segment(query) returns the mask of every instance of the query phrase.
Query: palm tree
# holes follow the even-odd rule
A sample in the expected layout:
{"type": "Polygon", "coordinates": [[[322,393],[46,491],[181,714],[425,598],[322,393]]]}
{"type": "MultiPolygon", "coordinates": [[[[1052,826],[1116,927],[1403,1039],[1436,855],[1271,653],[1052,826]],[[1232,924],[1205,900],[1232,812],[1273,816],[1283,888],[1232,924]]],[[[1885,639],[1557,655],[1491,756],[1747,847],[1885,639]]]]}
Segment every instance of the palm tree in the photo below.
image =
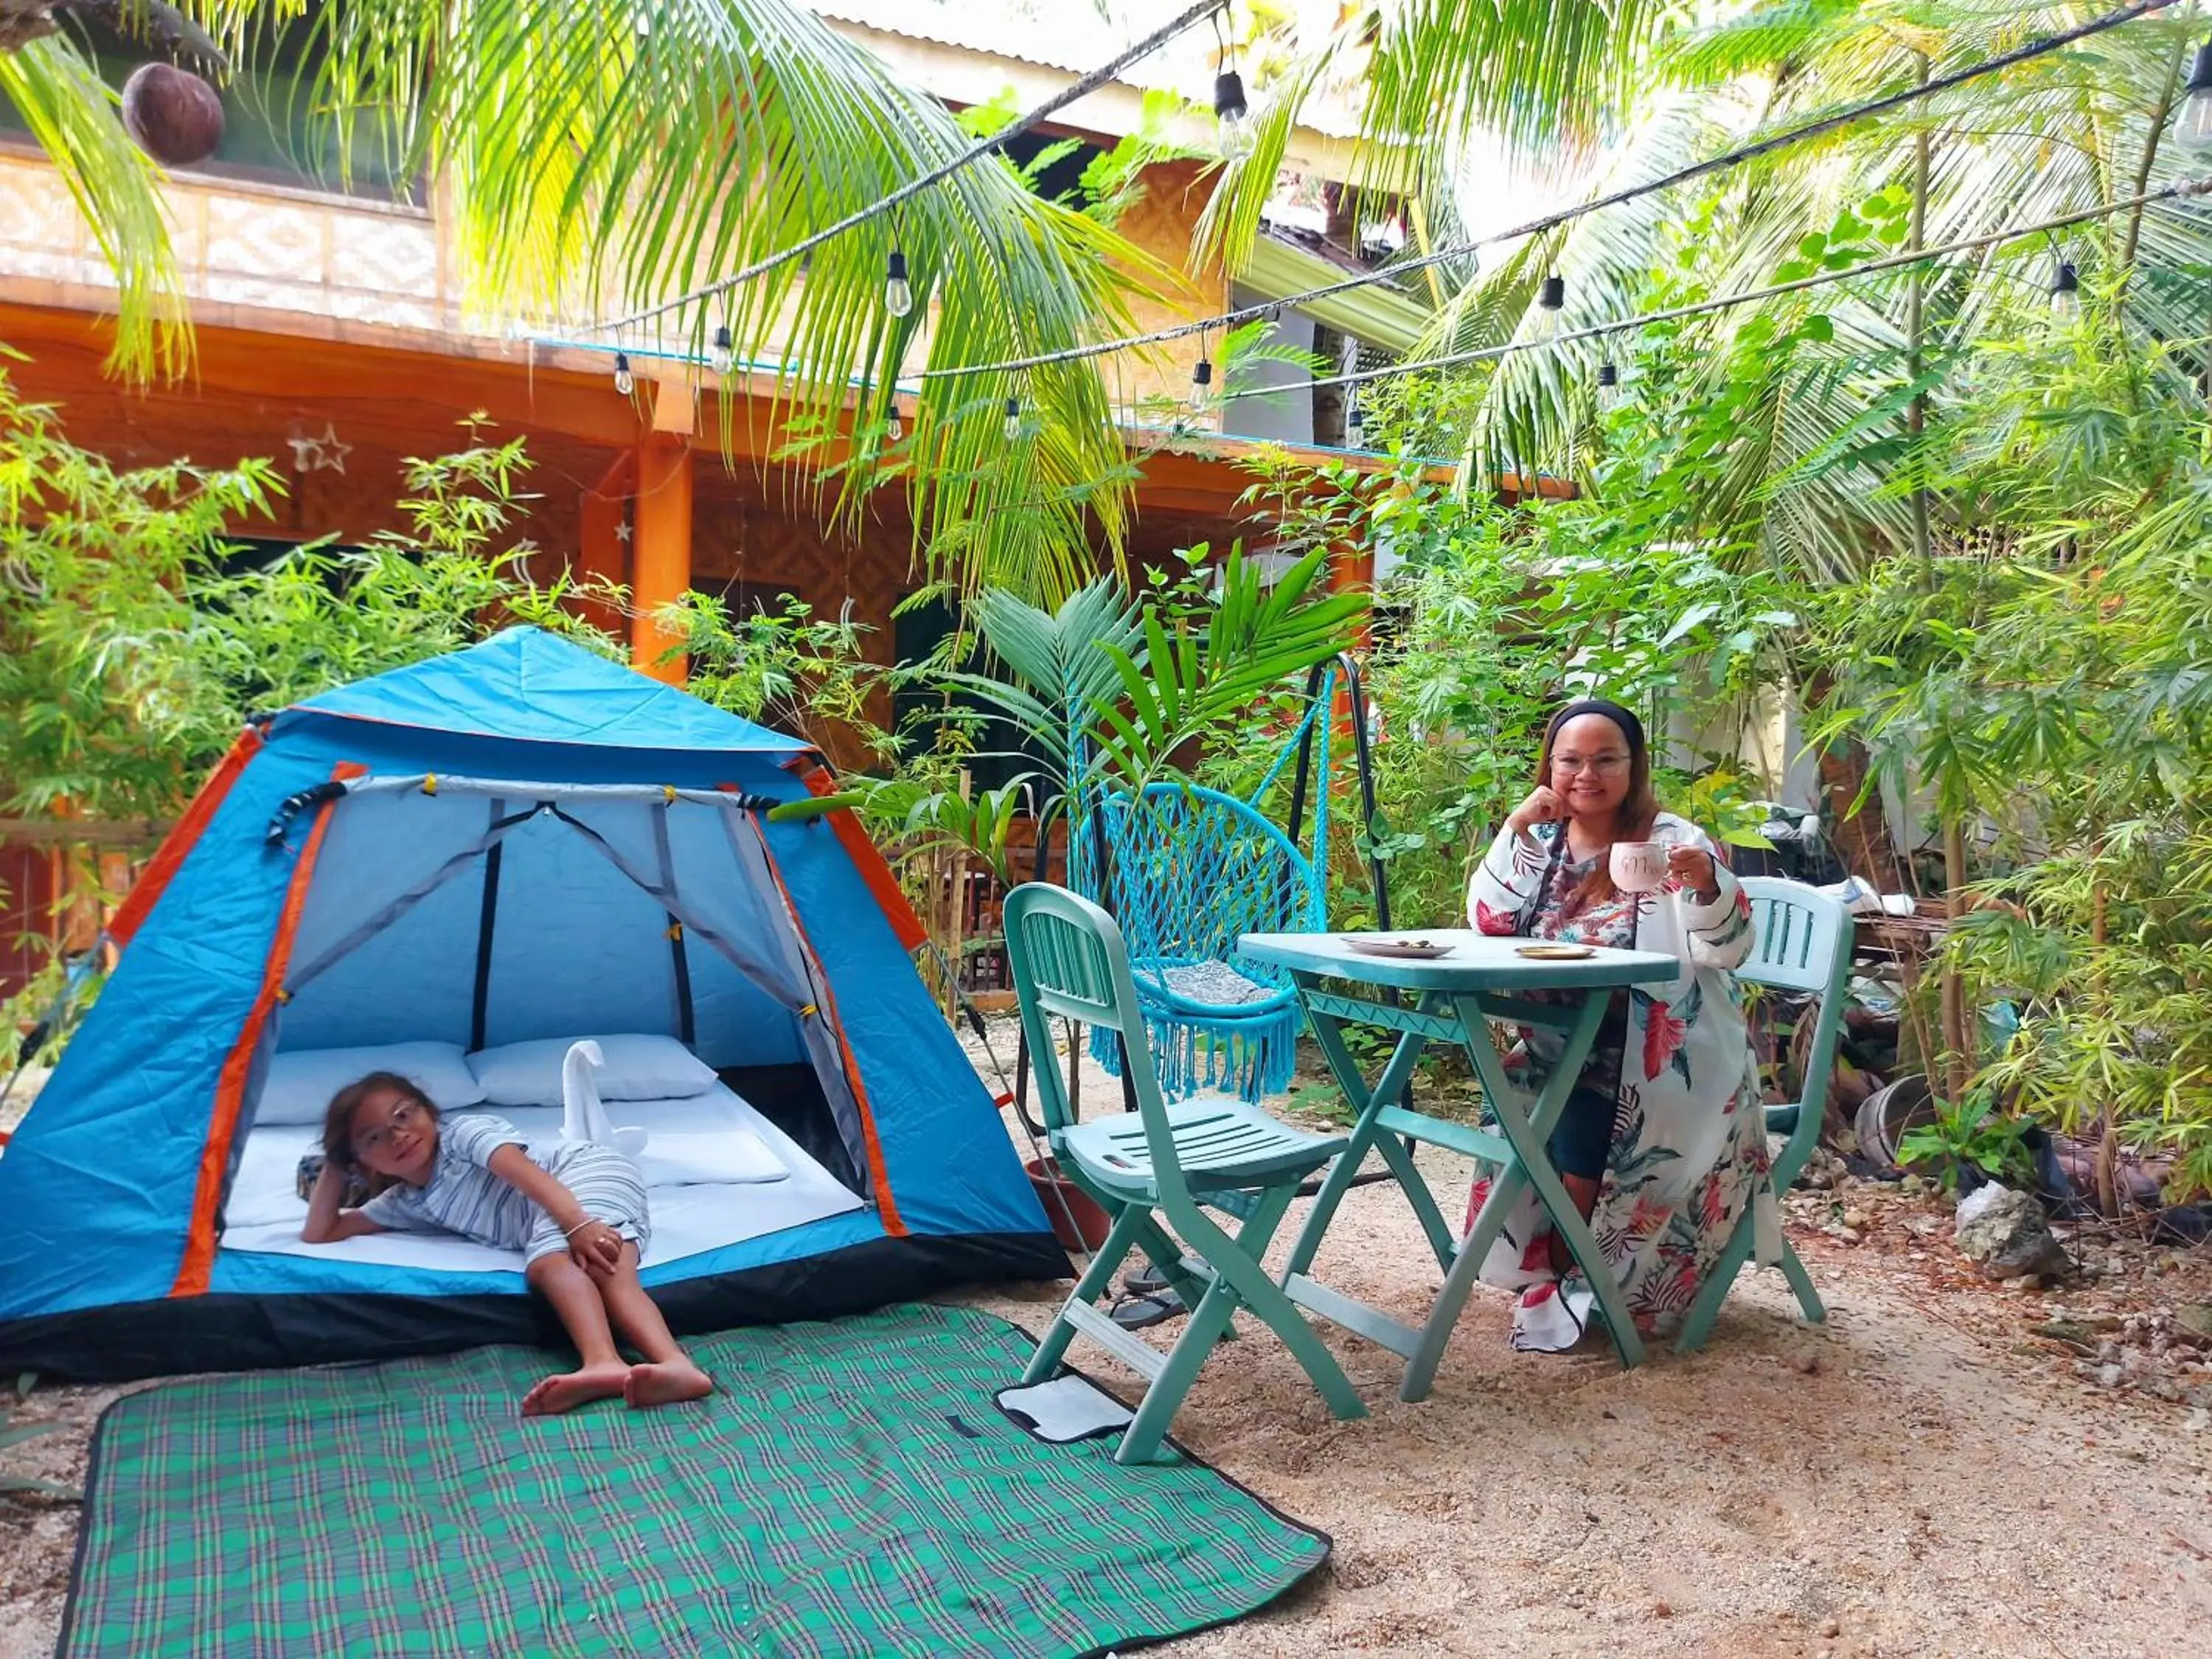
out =
{"type": "MultiPolygon", "coordinates": [[[[475,304],[489,313],[533,318],[623,316],[756,263],[892,191],[969,143],[951,112],[791,0],[179,0],[179,12],[142,0],[0,0],[0,87],[67,182],[114,271],[122,295],[115,366],[143,379],[181,368],[190,344],[153,161],[131,144],[70,17],[89,9],[156,42],[189,37],[242,59],[307,33],[316,69],[300,91],[343,173],[371,147],[395,177],[437,179],[475,304]]],[[[897,374],[1026,356],[1131,331],[1133,306],[1177,292],[1181,277],[1091,218],[1033,195],[1010,166],[994,159],[967,167],[902,206],[726,294],[615,337],[705,353],[721,327],[740,360],[775,360],[775,414],[812,441],[837,511],[854,514],[888,477],[908,490],[918,540],[965,574],[1054,599],[1087,580],[1097,539],[1119,550],[1128,520],[1131,472],[1097,362],[1069,362],[1008,377],[931,380],[902,398],[903,442],[886,437],[897,374]],[[892,250],[904,252],[917,304],[901,318],[883,298],[892,250]],[[1003,435],[1009,399],[1019,401],[1022,441],[1003,435]]]]}
{"type": "MultiPolygon", "coordinates": [[[[1743,0],[1692,26],[1674,7],[1628,0],[1456,5],[1437,0],[1350,9],[1322,39],[1292,42],[1255,114],[1256,151],[1226,177],[1205,225],[1212,246],[1233,261],[1252,234],[1294,117],[1311,100],[1360,97],[1364,189],[1427,201],[1431,232],[1443,241],[1472,154],[1565,171],[1593,197],[1996,54],[2112,10],[2109,2],[2019,7],[1970,0],[1743,0]]],[[[1595,214],[1522,245],[1479,274],[1464,263],[1441,268],[1449,291],[1417,357],[1494,347],[1549,324],[1534,306],[1540,279],[1558,272],[1568,284],[1561,331],[1633,314],[1656,302],[1654,276],[1692,252],[1697,287],[1713,295],[1762,287],[1805,264],[1807,238],[1856,263],[1911,245],[1911,212],[1870,222],[1868,204],[1920,204],[1918,246],[1972,238],[2125,199],[2185,171],[2165,132],[2194,25],[2179,6],[2099,35],[2092,45],[2043,58],[1700,182],[1595,214]]],[[[1940,421],[1945,369],[1997,326],[2045,307],[2058,259],[2075,264],[2086,291],[2124,295],[2129,329],[2193,347],[2205,337],[2212,224],[2195,208],[2165,203],[2048,238],[1948,257],[1918,279],[1901,272],[1718,313],[1688,325],[1717,374],[1747,328],[1783,332],[1818,311],[1833,338],[1777,370],[1741,441],[1710,470],[1716,518],[1753,514],[1762,550],[1819,580],[1842,579],[1881,550],[1913,545],[1916,447],[1899,439],[1911,403],[1940,421]]],[[[1470,477],[1541,469],[1590,481],[1603,442],[1591,405],[1597,365],[1614,356],[1632,388],[1635,337],[1518,354],[1472,373],[1481,391],[1467,451],[1470,477]]]]}

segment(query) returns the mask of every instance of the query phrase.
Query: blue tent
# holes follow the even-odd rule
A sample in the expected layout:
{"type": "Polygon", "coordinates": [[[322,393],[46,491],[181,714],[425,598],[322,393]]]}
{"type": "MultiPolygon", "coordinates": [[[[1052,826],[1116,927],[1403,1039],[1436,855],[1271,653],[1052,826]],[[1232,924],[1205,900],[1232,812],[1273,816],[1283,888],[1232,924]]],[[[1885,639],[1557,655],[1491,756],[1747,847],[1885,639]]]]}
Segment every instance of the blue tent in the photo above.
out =
{"type": "MultiPolygon", "coordinates": [[[[473,1051],[534,1039],[632,1031],[678,1037],[844,1194],[837,1212],[647,1266],[646,1280],[678,1330],[854,1312],[960,1281],[1062,1276],[1068,1269],[991,1102],[915,971],[921,931],[875,848],[848,813],[772,823],[766,809],[826,787],[827,769],[811,750],[535,629],[513,629],[482,644],[313,698],[251,725],[170,835],[111,926],[121,960],[0,1164],[0,1368],[98,1378],[379,1357],[544,1337],[555,1329],[515,1272],[346,1260],[344,1251],[239,1248],[241,1167],[274,1056],[407,1042],[442,1042],[473,1051]]],[[[688,1195],[710,1222],[755,1203],[750,1188],[688,1195]]]]}

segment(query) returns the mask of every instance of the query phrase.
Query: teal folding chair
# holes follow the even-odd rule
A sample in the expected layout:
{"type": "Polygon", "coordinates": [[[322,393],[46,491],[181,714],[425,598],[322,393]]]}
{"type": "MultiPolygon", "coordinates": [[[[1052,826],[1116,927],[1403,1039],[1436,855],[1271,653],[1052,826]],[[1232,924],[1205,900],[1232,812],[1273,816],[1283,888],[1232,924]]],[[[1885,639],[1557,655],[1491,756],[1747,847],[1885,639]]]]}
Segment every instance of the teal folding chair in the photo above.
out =
{"type": "Polygon", "coordinates": [[[1115,1455],[1123,1465],[1153,1462],[1180,1402],[1241,1307],[1280,1336],[1339,1419],[1364,1416],[1364,1407],[1334,1357],[1261,1262],[1300,1184],[1345,1149],[1346,1137],[1305,1134],[1239,1099],[1202,1094],[1170,1106],[1164,1100],[1121,928],[1105,910],[1063,888],[1032,882],[1008,894],[1003,910],[1007,952],[1031,1056],[1050,1149],[1066,1175],[1112,1217],[1111,1231],[1041,1342],[1022,1380],[1026,1387],[1051,1378],[1077,1333],[1088,1336],[1147,1381],[1147,1388],[1115,1455]],[[1132,1110],[1077,1124],[1055,1066],[1049,1021],[1056,1016],[1118,1034],[1132,1110]],[[1122,1261],[1140,1249],[1182,1290],[1191,1316],[1174,1347],[1164,1354],[1122,1329],[1093,1304],[1110,1289],[1122,1261]],[[1242,1219],[1234,1234],[1212,1218],[1208,1208],[1242,1219]]]}
{"type": "MultiPolygon", "coordinates": [[[[1752,903],[1755,944],[1749,959],[1735,971],[1738,981],[1818,998],[1817,1019],[1798,1102],[1766,1107],[1767,1129],[1789,1138],[1771,1170],[1776,1197],[1787,1191],[1810,1157],[1820,1133],[1853,957],[1854,921],[1841,902],[1799,883],[1772,878],[1747,877],[1741,884],[1752,903]]],[[[1675,1346],[1685,1353],[1703,1345],[1738,1273],[1753,1249],[1753,1217],[1748,1206],[1686,1318],[1675,1346]]],[[[1821,1322],[1826,1313],[1802,1261],[1785,1239],[1779,1264],[1808,1322],[1821,1322]]]]}

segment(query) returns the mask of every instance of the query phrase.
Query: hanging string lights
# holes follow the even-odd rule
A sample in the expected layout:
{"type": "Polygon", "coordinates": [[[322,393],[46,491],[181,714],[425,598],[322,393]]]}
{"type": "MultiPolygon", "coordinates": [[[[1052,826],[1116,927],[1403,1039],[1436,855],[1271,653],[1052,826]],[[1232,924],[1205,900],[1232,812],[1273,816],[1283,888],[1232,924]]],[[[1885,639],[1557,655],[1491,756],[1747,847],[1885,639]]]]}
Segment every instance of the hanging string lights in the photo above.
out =
{"type": "Polygon", "coordinates": [[[2056,264],[2050,297],[2050,305],[2053,315],[2062,320],[2070,320],[2078,316],[2081,306],[2077,269],[2074,264],[2061,258],[2056,264]]]}
{"type": "MultiPolygon", "coordinates": [[[[2179,0],[2128,0],[2128,3],[2069,28],[1617,191],[1558,210],[1527,225],[1423,254],[1299,294],[1160,330],[992,362],[943,365],[921,370],[922,379],[960,378],[983,374],[1021,375],[1041,366],[1088,359],[1225,328],[1407,275],[1445,260],[1465,262],[1481,246],[1541,234],[1588,215],[1746,162],[2050,53],[2177,3],[2179,0]]],[[[617,331],[733,288],[899,204],[1110,78],[1201,16],[1212,15],[1220,53],[1214,91],[1218,135],[1224,155],[1249,155],[1253,142],[1249,103],[1224,22],[1225,0],[1194,6],[1121,56],[1016,122],[878,201],[727,278],[639,313],[591,325],[593,332],[617,331]]],[[[1804,281],[1571,330],[1563,329],[1565,281],[1556,271],[1542,278],[1526,338],[1506,345],[1316,380],[1316,390],[1600,337],[1654,319],[1720,310],[1780,292],[1792,292],[2104,217],[2146,204],[2212,194],[2212,180],[2191,179],[2034,226],[1881,259],[1804,281]]],[[[2212,40],[2197,52],[2172,125],[2177,147],[2212,152],[2212,40]]],[[[1197,414],[1256,392],[1216,386],[1211,358],[1202,356],[1193,371],[1191,406],[1197,414]]],[[[893,317],[909,314],[915,299],[903,250],[893,247],[885,267],[884,304],[893,317]]],[[[2049,301],[2055,313],[2067,314],[2081,306],[2078,270],[2061,259],[2053,273],[2049,301]]],[[[1607,404],[1623,396],[1619,365],[1608,360],[1598,368],[1599,400],[1607,404]]],[[[1004,429],[1009,442],[1019,440],[1024,428],[1024,397],[1007,397],[1004,429]]],[[[1364,417],[1355,399],[1346,399],[1346,436],[1356,446],[1364,441],[1364,417]]],[[[617,351],[616,382],[625,394],[635,386],[627,355],[617,351]]],[[[888,425],[896,439],[904,426],[895,399],[888,425]]],[[[726,329],[717,329],[711,361],[720,367],[720,345],[726,329]]]]}
{"type": "Polygon", "coordinates": [[[726,324],[717,327],[708,355],[709,367],[717,376],[727,377],[734,366],[734,350],[732,331],[726,324]]]}
{"type": "Polygon", "coordinates": [[[618,350],[615,358],[613,375],[614,388],[619,396],[629,397],[634,392],[635,383],[629,360],[626,353],[618,350]]]}
{"type": "Polygon", "coordinates": [[[886,436],[889,442],[896,444],[902,440],[905,434],[905,429],[901,404],[895,396],[890,404],[886,428],[886,436]]]}
{"type": "Polygon", "coordinates": [[[2212,153],[2212,41],[2209,41],[2197,51],[2183,99],[2175,117],[2172,129],[2174,138],[2183,148],[2198,155],[2212,153]]]}
{"type": "Polygon", "coordinates": [[[1132,65],[1153,53],[1175,37],[1225,9],[1226,0],[1195,0],[1194,3],[1097,69],[1074,81],[1011,122],[933,165],[882,198],[868,203],[797,241],[714,282],[625,315],[590,324],[587,331],[595,335],[615,334],[736,289],[791,262],[804,262],[813,250],[860,225],[896,212],[901,205],[978,160],[999,154],[1007,141],[1026,132],[1111,83],[1132,65]]]}
{"type": "Polygon", "coordinates": [[[1565,297],[1565,282],[1562,276],[1553,273],[1543,278],[1539,289],[1535,309],[1530,319],[1533,332],[1540,338],[1547,338],[1556,333],[1559,327],[1565,297]]]}
{"type": "Polygon", "coordinates": [[[1613,361],[1606,361],[1599,366],[1596,381],[1596,401],[1601,410],[1608,412],[1620,405],[1625,397],[1617,365],[1613,361]]]}
{"type": "MultiPolygon", "coordinates": [[[[1381,283],[1396,283],[1420,270],[1442,264],[1464,264],[1486,247],[1516,244],[1560,228],[1582,219],[1836,132],[1870,117],[1928,100],[2025,63],[2034,61],[2175,4],[2179,0],[2129,0],[2129,3],[2069,27],[1934,77],[1893,89],[1799,126],[1750,142],[1607,194],[1555,210],[1534,220],[1480,237],[1398,258],[1386,268],[1362,272],[1308,290],[1234,308],[1217,315],[1152,331],[1009,359],[931,368],[925,378],[955,379],[1001,374],[1161,344],[1206,331],[1224,331],[1381,283]]],[[[1223,392],[1221,400],[1250,394],[1223,392]]],[[[2212,92],[2212,66],[2208,66],[2208,89],[2212,92]]]]}
{"type": "Polygon", "coordinates": [[[1225,3],[1212,16],[1221,68],[1215,78],[1213,102],[1219,152],[1225,160],[1236,161],[1251,153],[1255,142],[1249,115],[1249,102],[1241,75],[1236,68],[1233,45],[1224,26],[1231,10],[1225,3]]]}

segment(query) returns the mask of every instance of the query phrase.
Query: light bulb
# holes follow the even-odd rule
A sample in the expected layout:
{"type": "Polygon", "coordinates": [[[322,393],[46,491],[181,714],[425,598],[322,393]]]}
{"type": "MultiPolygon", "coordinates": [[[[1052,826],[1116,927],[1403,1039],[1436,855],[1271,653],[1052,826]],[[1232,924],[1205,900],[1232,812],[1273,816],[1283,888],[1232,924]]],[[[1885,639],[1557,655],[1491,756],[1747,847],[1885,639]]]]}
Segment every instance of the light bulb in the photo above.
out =
{"type": "Polygon", "coordinates": [[[1542,278],[1537,301],[1537,308],[1532,320],[1535,332],[1540,336],[1548,336],[1556,331],[1564,304],[1565,285],[1563,277],[1554,274],[1542,278]]]}
{"type": "Polygon", "coordinates": [[[1022,434],[1022,410],[1021,399],[1018,396],[1007,398],[1002,432],[1007,442],[1018,442],[1022,434]]]}
{"type": "Polygon", "coordinates": [[[2079,315],[2080,301],[2077,268],[2069,262],[2060,261],[2057,266],[2050,298],[2051,307],[2054,316],[2063,320],[2069,320],[2079,315]]]}
{"type": "Polygon", "coordinates": [[[1364,412],[1356,399],[1348,400],[1345,432],[1346,444],[1348,448],[1358,450],[1365,448],[1365,433],[1364,412]]]}
{"type": "Polygon", "coordinates": [[[1601,410],[1608,411],[1620,406],[1624,397],[1617,366],[1607,361],[1600,366],[1597,375],[1597,403],[1601,410]]]}
{"type": "Polygon", "coordinates": [[[1214,104],[1217,118],[1219,149],[1224,159],[1236,160],[1251,153],[1255,139],[1249,117],[1249,108],[1241,75],[1232,70],[1217,75],[1215,84],[1214,104]]]}
{"type": "Polygon", "coordinates": [[[635,389],[635,378],[626,353],[617,352],[615,360],[613,377],[614,386],[618,394],[626,397],[631,395],[635,389]]]}
{"type": "Polygon", "coordinates": [[[890,405],[886,430],[888,441],[894,443],[900,441],[903,438],[905,429],[900,404],[895,398],[890,405]]]}
{"type": "Polygon", "coordinates": [[[1193,414],[1202,417],[1208,413],[1212,403],[1212,386],[1213,368],[1210,361],[1202,357],[1195,364],[1193,374],[1189,404],[1193,414]]]}
{"type": "Polygon", "coordinates": [[[913,308],[914,298],[908,277],[906,257],[902,251],[893,249],[889,257],[884,295],[886,310],[895,318],[904,318],[913,308]]]}
{"type": "Polygon", "coordinates": [[[709,365],[716,375],[727,376],[734,365],[734,355],[732,337],[730,329],[725,325],[716,329],[708,355],[709,365]]]}
{"type": "Polygon", "coordinates": [[[2209,42],[2197,51],[2184,97],[2172,128],[2176,142],[2191,152],[2199,154],[2212,152],[2212,42],[2209,42]]]}

